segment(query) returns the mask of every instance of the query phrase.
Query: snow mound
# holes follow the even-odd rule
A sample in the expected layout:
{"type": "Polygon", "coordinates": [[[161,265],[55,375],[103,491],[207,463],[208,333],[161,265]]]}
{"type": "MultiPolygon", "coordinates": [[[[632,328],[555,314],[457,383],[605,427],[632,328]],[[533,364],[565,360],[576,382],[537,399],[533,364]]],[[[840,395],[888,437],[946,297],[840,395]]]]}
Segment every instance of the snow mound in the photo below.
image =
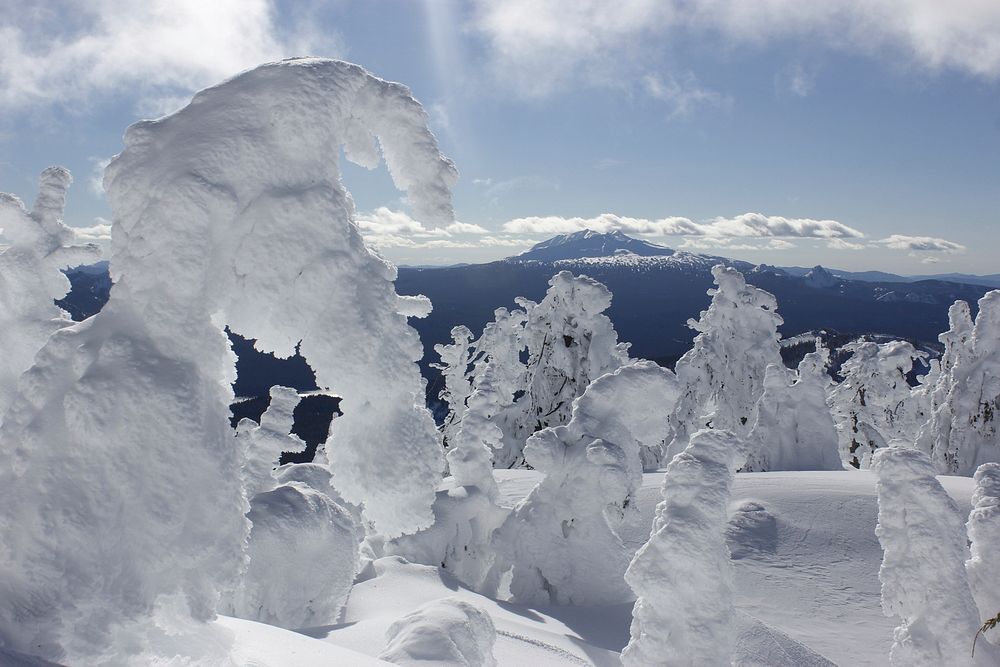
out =
{"type": "Polygon", "coordinates": [[[431,663],[443,667],[495,667],[497,663],[493,655],[493,646],[496,640],[496,632],[491,617],[481,609],[462,599],[450,597],[427,603],[392,624],[387,632],[388,644],[378,658],[398,665],[407,666],[431,663]]]}

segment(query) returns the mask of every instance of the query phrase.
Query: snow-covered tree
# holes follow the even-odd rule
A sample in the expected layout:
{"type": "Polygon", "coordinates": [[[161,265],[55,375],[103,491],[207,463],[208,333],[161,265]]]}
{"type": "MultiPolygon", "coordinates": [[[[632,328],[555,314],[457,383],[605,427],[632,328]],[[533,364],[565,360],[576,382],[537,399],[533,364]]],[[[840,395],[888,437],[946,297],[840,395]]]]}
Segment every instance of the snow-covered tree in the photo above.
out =
{"type": "Polygon", "coordinates": [[[291,433],[294,422],[294,411],[300,400],[296,389],[276,385],[270,388],[270,401],[268,407],[261,416],[259,424],[250,418],[244,418],[237,424],[236,437],[245,451],[245,461],[243,467],[243,476],[247,499],[259,493],[271,490],[277,484],[273,474],[279,463],[280,457],[283,452],[299,453],[305,450],[306,444],[296,435],[291,433]]]}
{"type": "Polygon", "coordinates": [[[843,348],[853,353],[841,367],[842,381],[831,389],[828,399],[837,427],[841,459],[855,468],[868,468],[874,451],[896,440],[905,441],[914,447],[919,428],[916,405],[906,376],[911,371],[914,359],[926,357],[925,353],[917,351],[909,342],[896,341],[880,344],[867,341],[857,341],[843,348]]]}
{"type": "Polygon", "coordinates": [[[431,364],[432,367],[441,371],[444,384],[438,397],[448,405],[448,411],[442,426],[445,445],[449,446],[465,413],[467,400],[472,391],[472,384],[468,376],[471,357],[471,342],[474,337],[471,331],[466,326],[456,326],[451,330],[452,344],[437,344],[434,348],[441,360],[439,364],[431,364]]]}
{"type": "Polygon", "coordinates": [[[691,433],[706,427],[730,430],[739,438],[745,437],[753,427],[757,402],[762,393],[766,368],[772,364],[781,364],[778,328],[783,321],[776,311],[777,305],[774,295],[746,283],[742,274],[734,268],[718,264],[712,270],[716,287],[708,292],[712,299],[709,309],[701,312],[699,321],[689,320],[688,325],[697,332],[692,348],[677,361],[676,372],[684,390],[672,418],[673,437],[668,452],[671,456],[684,450],[691,433]]]}
{"type": "Polygon", "coordinates": [[[424,112],[405,87],[376,78],[355,65],[320,59],[296,59],[259,67],[197,94],[192,104],[161,120],[135,124],[125,134],[125,147],[105,171],[105,186],[114,215],[111,273],[116,282],[104,310],[86,322],[54,332],[24,376],[0,432],[0,534],[18,536],[0,551],[5,590],[0,599],[0,643],[13,650],[76,664],[143,650],[129,628],[145,633],[158,609],[172,611],[167,618],[211,620],[222,590],[232,589],[242,568],[249,524],[240,473],[242,455],[228,423],[235,363],[222,324],[254,336],[262,349],[292,355],[298,340],[321,385],[341,390],[344,416],[334,420],[328,453],[337,490],[363,507],[376,530],[392,535],[426,526],[443,464],[437,430],[423,403],[423,386],[415,361],[422,353],[416,332],[408,326],[393,284],[396,269],[367,249],[353,218],[353,200],[343,188],[336,157],[342,145],[348,158],[369,168],[377,165],[380,145],[394,180],[408,194],[415,216],[433,225],[453,219],[449,189],[457,176],[453,164],[439,153],[424,112]]]}
{"type": "Polygon", "coordinates": [[[842,470],[836,427],[826,402],[827,389],[831,381],[825,370],[829,356],[828,350],[817,342],[817,350],[804,356],[795,373],[775,363],[766,368],[763,392],[757,406],[755,423],[748,439],[752,443],[743,471],[815,470],[842,470]]]}
{"type": "Polygon", "coordinates": [[[53,302],[67,295],[71,285],[61,269],[96,262],[101,256],[96,246],[77,244],[75,232],[61,222],[66,194],[72,180],[70,172],[62,167],[48,167],[40,175],[38,195],[31,211],[14,195],[0,192],[0,228],[8,245],[0,254],[0,351],[0,420],[14,398],[19,376],[31,366],[37,352],[53,332],[72,323],[68,315],[53,302]]]}
{"type": "Polygon", "coordinates": [[[971,593],[964,564],[969,555],[962,515],[935,476],[936,472],[928,456],[915,448],[894,446],[880,449],[873,455],[871,467],[877,478],[878,500],[878,522],[876,533],[883,549],[883,559],[879,574],[883,610],[887,616],[898,616],[902,622],[895,630],[890,660],[893,665],[912,667],[928,667],[942,665],[996,665],[1000,656],[990,644],[977,648],[975,661],[970,656],[971,643],[980,624],[980,615],[971,593]]]}
{"type": "Polygon", "coordinates": [[[645,667],[649,665],[730,665],[734,645],[734,574],[726,538],[729,504],[735,468],[743,457],[736,437],[728,431],[704,429],[692,435],[685,450],[668,464],[662,487],[663,499],[657,506],[650,538],[630,562],[625,577],[637,598],[633,612],[630,641],[622,653],[622,663],[627,667],[645,667]]]}
{"type": "Polygon", "coordinates": [[[660,446],[666,434],[665,419],[657,420],[664,406],[675,402],[678,392],[675,375],[651,362],[638,362],[596,379],[573,404],[572,417],[567,425],[545,428],[529,438],[524,451],[528,463],[546,476],[516,507],[495,536],[498,573],[511,569],[510,590],[515,600],[525,603],[590,605],[623,602],[631,597],[622,577],[632,554],[618,535],[623,524],[634,517],[637,492],[641,484],[643,448],[660,446]]]}
{"type": "Polygon", "coordinates": [[[505,405],[511,400],[509,396],[500,396],[495,365],[491,360],[476,379],[476,385],[468,399],[467,409],[451,442],[447,454],[451,477],[438,492],[434,505],[435,521],[430,527],[413,535],[404,536],[385,544],[384,553],[404,556],[408,561],[443,567],[469,588],[476,590],[495,590],[495,581],[488,580],[494,563],[493,535],[510,511],[498,504],[498,487],[493,476],[492,453],[502,445],[502,432],[493,420],[498,406],[505,405]]]}
{"type": "Polygon", "coordinates": [[[388,628],[386,635],[388,642],[379,659],[395,665],[407,667],[419,667],[432,664],[439,667],[494,667],[498,664],[493,654],[496,632],[492,619],[484,610],[455,596],[431,601],[396,621],[388,628]]]}
{"type": "Polygon", "coordinates": [[[1000,461],[1000,356],[1000,290],[993,290],[979,300],[979,312],[969,335],[967,326],[968,319],[963,308],[957,304],[953,308],[958,310],[950,331],[942,336],[953,342],[949,378],[942,377],[942,385],[947,384],[947,392],[933,411],[930,423],[925,427],[921,443],[930,443],[930,451],[940,471],[950,474],[970,475],[981,463],[1000,461]]]}
{"type": "MultiPolygon", "coordinates": [[[[980,612],[980,622],[985,621],[1000,612],[1000,463],[986,463],[979,466],[974,475],[976,485],[972,498],[973,507],[966,526],[972,556],[966,562],[966,568],[972,593],[980,612]]],[[[995,644],[1000,642],[1000,633],[987,633],[986,638],[995,644]]]]}
{"type": "Polygon", "coordinates": [[[523,396],[518,401],[516,431],[497,457],[497,467],[510,467],[521,464],[523,457],[521,449],[526,438],[535,432],[548,427],[566,424],[570,420],[573,400],[582,394],[591,381],[628,363],[628,343],[619,343],[611,320],[603,313],[610,307],[612,295],[605,285],[586,276],[575,276],[568,271],[561,271],[550,279],[545,297],[538,304],[522,297],[515,300],[524,310],[526,318],[521,335],[521,344],[527,351],[527,373],[523,396]]]}

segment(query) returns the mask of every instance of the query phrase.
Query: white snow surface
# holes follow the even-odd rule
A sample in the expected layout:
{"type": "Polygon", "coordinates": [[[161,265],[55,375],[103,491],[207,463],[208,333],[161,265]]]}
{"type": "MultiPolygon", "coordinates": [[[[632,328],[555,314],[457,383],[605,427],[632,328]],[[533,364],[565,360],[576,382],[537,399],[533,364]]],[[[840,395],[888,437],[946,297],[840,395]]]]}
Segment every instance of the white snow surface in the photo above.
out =
{"type": "Polygon", "coordinates": [[[467,601],[454,597],[446,597],[423,605],[392,624],[387,632],[388,645],[379,657],[387,662],[406,667],[432,664],[442,667],[496,667],[496,660],[492,651],[497,636],[492,619],[485,611],[467,601]]]}

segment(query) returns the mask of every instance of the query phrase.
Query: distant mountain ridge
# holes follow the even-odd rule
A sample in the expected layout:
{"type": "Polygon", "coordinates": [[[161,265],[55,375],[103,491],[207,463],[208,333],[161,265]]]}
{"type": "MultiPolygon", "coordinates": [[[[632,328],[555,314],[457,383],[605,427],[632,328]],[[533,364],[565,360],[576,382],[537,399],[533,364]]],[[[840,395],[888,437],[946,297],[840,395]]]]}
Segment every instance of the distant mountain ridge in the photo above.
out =
{"type": "Polygon", "coordinates": [[[638,256],[669,256],[676,253],[673,249],[643,240],[630,237],[620,232],[601,233],[590,230],[560,235],[539,243],[519,255],[506,259],[510,261],[539,261],[548,262],[578,259],[589,257],[608,257],[617,254],[627,253],[638,256]]]}

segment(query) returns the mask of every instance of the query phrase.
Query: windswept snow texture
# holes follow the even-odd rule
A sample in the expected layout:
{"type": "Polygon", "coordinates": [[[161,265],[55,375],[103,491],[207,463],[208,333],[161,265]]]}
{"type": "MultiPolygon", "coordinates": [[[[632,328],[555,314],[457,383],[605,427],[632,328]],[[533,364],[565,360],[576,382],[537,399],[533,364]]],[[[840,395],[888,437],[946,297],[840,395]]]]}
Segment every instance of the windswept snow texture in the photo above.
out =
{"type": "Polygon", "coordinates": [[[658,504],[649,541],[637,552],[624,577],[637,596],[633,614],[630,642],[621,655],[625,667],[643,667],[656,664],[698,665],[726,665],[731,663],[734,646],[732,630],[735,619],[734,594],[734,572],[726,539],[727,514],[735,470],[740,461],[740,449],[730,432],[719,430],[702,430],[693,434],[684,452],[676,456],[667,467],[663,482],[663,500],[658,504]]]}
{"type": "Polygon", "coordinates": [[[992,645],[984,642],[975,659],[971,659],[971,640],[980,625],[980,616],[970,590],[964,564],[969,555],[961,513],[935,477],[935,470],[925,453],[906,447],[888,447],[876,452],[871,466],[878,479],[879,516],[876,532],[884,552],[879,578],[882,583],[882,606],[887,615],[900,617],[901,623],[894,632],[894,642],[890,656],[892,664],[901,667],[930,667],[942,665],[995,665],[1000,657],[992,645]]]}
{"type": "MultiPolygon", "coordinates": [[[[354,205],[341,183],[336,157],[342,146],[348,158],[369,168],[377,165],[380,147],[395,183],[406,192],[416,218],[432,224],[450,221],[455,166],[440,155],[422,109],[405,87],[375,78],[357,66],[330,60],[298,59],[261,66],[196,95],[191,104],[169,117],[135,124],[126,132],[124,151],[106,168],[105,186],[114,214],[110,271],[116,281],[105,309],[90,320],[55,332],[26,373],[0,432],[2,505],[0,509],[0,578],[7,590],[0,600],[0,641],[15,650],[81,663],[109,646],[115,628],[147,620],[163,596],[179,593],[194,619],[211,620],[221,592],[237,583],[249,524],[240,473],[242,455],[227,423],[235,361],[222,327],[225,323],[255,338],[263,349],[291,356],[298,340],[320,383],[344,395],[329,452],[335,484],[348,501],[363,503],[376,530],[395,535],[427,525],[443,461],[433,420],[423,404],[423,386],[415,362],[422,350],[400,307],[393,283],[395,269],[367,249],[353,221],[354,205]]],[[[120,633],[114,644],[126,651],[141,649],[120,633]]]]}
{"type": "Polygon", "coordinates": [[[529,465],[545,474],[543,480],[519,503],[494,537],[498,571],[511,570],[510,591],[514,600],[529,604],[562,604],[585,605],[620,603],[632,599],[623,577],[632,555],[619,536],[624,527],[637,524],[636,494],[641,484],[643,449],[661,449],[667,430],[665,420],[654,417],[675,400],[679,392],[674,374],[650,362],[638,362],[596,379],[573,404],[572,418],[567,425],[542,430],[530,437],[524,452],[529,465]]]}
{"type": "Polygon", "coordinates": [[[0,351],[0,419],[13,401],[19,376],[31,366],[37,352],[53,332],[72,323],[68,315],[52,302],[64,297],[70,289],[70,282],[60,270],[78,265],[94,263],[100,259],[100,252],[95,245],[77,245],[75,233],[62,222],[66,193],[72,181],[70,172],[62,167],[49,167],[40,175],[38,196],[30,212],[15,195],[0,192],[0,226],[4,238],[10,245],[0,252],[0,351]]]}
{"type": "MultiPolygon", "coordinates": [[[[296,59],[262,66],[196,95],[192,104],[166,119],[134,125],[126,136],[127,150],[109,166],[105,182],[118,215],[113,241],[117,252],[133,239],[147,248],[170,244],[172,252],[164,261],[188,268],[178,279],[189,297],[235,329],[256,339],[258,348],[284,356],[293,354],[296,343],[316,374],[317,383],[342,396],[341,416],[331,424],[332,442],[327,448],[336,489],[350,502],[362,504],[377,530],[390,535],[411,532],[430,523],[433,487],[444,464],[433,420],[423,405],[423,385],[415,362],[422,354],[417,334],[407,324],[393,286],[396,269],[367,249],[354,222],[354,204],[341,182],[336,156],[342,146],[348,159],[370,169],[378,165],[380,148],[394,182],[405,191],[416,218],[435,225],[453,218],[449,188],[458,176],[452,163],[440,155],[423,110],[404,86],[384,81],[349,63],[317,59],[296,59]]],[[[125,290],[155,289],[170,268],[156,263],[143,267],[149,286],[125,279],[125,290]]],[[[176,322],[183,319],[179,308],[166,299],[156,308],[176,322]]],[[[113,276],[120,281],[131,266],[121,261],[112,264],[113,276]]]]}
{"type": "Polygon", "coordinates": [[[485,611],[460,598],[448,597],[425,604],[392,624],[387,632],[388,645],[378,658],[402,667],[417,666],[431,664],[442,667],[496,667],[497,663],[493,655],[496,633],[492,619],[485,611]]]}

